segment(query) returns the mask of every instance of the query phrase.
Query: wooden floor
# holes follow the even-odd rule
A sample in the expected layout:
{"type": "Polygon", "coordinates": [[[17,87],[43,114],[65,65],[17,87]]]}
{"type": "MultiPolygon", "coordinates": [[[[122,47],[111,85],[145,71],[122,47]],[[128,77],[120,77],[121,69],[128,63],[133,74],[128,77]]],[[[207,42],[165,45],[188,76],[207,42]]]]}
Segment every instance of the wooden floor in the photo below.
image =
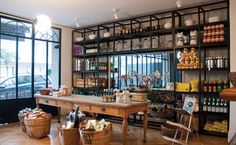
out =
{"type": "MultiPolygon", "coordinates": [[[[26,133],[22,132],[21,128],[20,128],[18,123],[13,123],[6,126],[0,126],[0,145],[60,145],[58,139],[58,134],[56,126],[57,124],[56,120],[52,120],[52,127],[51,132],[49,136],[42,139],[32,139],[28,137],[26,133]]],[[[128,131],[129,136],[128,137],[128,145],[166,145],[170,144],[162,139],[161,136],[161,131],[159,130],[148,129],[147,136],[147,143],[143,143],[142,140],[143,136],[143,132],[142,128],[139,127],[129,126],[128,131]]],[[[214,137],[210,136],[200,135],[200,142],[198,142],[197,138],[195,135],[191,135],[189,141],[189,145],[225,145],[227,144],[227,140],[226,138],[214,137]]],[[[113,129],[111,141],[111,145],[122,145],[121,124],[117,124],[113,123],[113,129]]]]}

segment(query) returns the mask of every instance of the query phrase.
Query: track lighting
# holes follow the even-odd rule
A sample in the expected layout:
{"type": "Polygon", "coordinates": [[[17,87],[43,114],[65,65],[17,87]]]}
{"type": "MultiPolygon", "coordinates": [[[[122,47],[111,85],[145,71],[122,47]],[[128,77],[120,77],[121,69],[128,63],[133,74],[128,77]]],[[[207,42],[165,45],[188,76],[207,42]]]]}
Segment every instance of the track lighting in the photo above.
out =
{"type": "Polygon", "coordinates": [[[182,7],[182,0],[177,0],[176,3],[176,4],[178,8],[182,7]]]}
{"type": "Polygon", "coordinates": [[[114,13],[114,17],[115,19],[119,19],[118,14],[117,16],[117,12],[120,10],[116,9],[112,9],[113,13],[114,13]]]}

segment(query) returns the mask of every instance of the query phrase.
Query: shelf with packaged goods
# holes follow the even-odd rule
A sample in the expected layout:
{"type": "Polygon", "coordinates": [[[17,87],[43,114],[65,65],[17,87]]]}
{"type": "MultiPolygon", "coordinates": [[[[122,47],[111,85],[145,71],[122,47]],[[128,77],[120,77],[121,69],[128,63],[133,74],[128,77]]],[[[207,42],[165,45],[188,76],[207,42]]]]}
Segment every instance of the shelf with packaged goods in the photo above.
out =
{"type": "Polygon", "coordinates": [[[107,70],[80,70],[76,71],[73,71],[73,73],[106,73],[109,71],[107,70]]]}
{"type": "MultiPolygon", "coordinates": [[[[222,115],[226,117],[228,116],[228,113],[222,112],[212,112],[206,111],[202,111],[202,113],[206,114],[204,115],[222,115]]],[[[219,116],[221,117],[223,116],[219,116]]]]}
{"type": "Polygon", "coordinates": [[[183,45],[181,46],[175,46],[175,50],[181,50],[185,48],[197,48],[195,49],[199,48],[200,45],[183,45]]]}
{"type": "Polygon", "coordinates": [[[200,95],[202,93],[200,92],[185,92],[177,91],[176,89],[175,93],[178,94],[183,94],[196,95],[200,95]]]}
{"type": "Polygon", "coordinates": [[[211,131],[204,130],[200,131],[202,134],[215,136],[222,137],[227,137],[228,134],[226,133],[219,132],[211,131]]]}
{"type": "Polygon", "coordinates": [[[185,26],[175,27],[175,30],[178,31],[188,31],[195,30],[199,30],[200,26],[199,24],[195,24],[197,25],[193,25],[185,26]]]}
{"type": "Polygon", "coordinates": [[[224,72],[228,72],[229,70],[229,68],[210,68],[212,69],[204,68],[195,68],[197,69],[194,68],[192,69],[177,69],[177,71],[200,71],[213,72],[220,72],[218,71],[224,72]]]}
{"type": "Polygon", "coordinates": [[[97,57],[106,55],[109,56],[119,55],[130,54],[145,53],[160,52],[171,52],[175,50],[171,47],[163,47],[161,48],[147,48],[143,49],[131,50],[122,51],[108,52],[104,52],[94,53],[79,55],[73,57],[83,58],[87,58],[94,57],[99,56],[97,57]]]}

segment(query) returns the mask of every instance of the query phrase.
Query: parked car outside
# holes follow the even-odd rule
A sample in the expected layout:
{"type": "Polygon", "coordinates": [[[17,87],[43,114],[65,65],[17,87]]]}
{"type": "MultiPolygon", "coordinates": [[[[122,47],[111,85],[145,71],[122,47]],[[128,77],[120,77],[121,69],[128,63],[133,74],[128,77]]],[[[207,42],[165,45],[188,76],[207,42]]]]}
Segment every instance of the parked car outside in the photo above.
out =
{"type": "MultiPolygon", "coordinates": [[[[12,76],[5,79],[1,82],[0,83],[0,100],[9,99],[15,99],[16,97],[16,76],[12,76]]],[[[18,77],[18,98],[30,98],[31,96],[31,74],[19,74],[18,77]]],[[[36,74],[38,75],[34,75],[34,93],[38,92],[39,90],[40,89],[46,86],[46,78],[44,75],[36,74]]],[[[48,82],[48,84],[51,84],[51,81],[49,77],[48,82]]]]}

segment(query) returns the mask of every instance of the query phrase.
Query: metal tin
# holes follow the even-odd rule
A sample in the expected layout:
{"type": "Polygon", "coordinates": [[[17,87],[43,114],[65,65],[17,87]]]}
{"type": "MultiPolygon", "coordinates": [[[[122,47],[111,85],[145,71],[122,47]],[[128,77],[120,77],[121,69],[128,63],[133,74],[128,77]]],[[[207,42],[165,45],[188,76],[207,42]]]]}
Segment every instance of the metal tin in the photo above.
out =
{"type": "Polygon", "coordinates": [[[224,59],[224,67],[227,68],[228,68],[228,58],[226,57],[222,58],[224,59]]]}
{"type": "Polygon", "coordinates": [[[225,66],[224,65],[224,61],[223,57],[216,57],[216,67],[219,68],[224,68],[225,66]]]}
{"type": "Polygon", "coordinates": [[[212,57],[208,57],[206,58],[205,59],[205,64],[206,68],[210,69],[213,68],[214,68],[214,59],[212,57]]]}

